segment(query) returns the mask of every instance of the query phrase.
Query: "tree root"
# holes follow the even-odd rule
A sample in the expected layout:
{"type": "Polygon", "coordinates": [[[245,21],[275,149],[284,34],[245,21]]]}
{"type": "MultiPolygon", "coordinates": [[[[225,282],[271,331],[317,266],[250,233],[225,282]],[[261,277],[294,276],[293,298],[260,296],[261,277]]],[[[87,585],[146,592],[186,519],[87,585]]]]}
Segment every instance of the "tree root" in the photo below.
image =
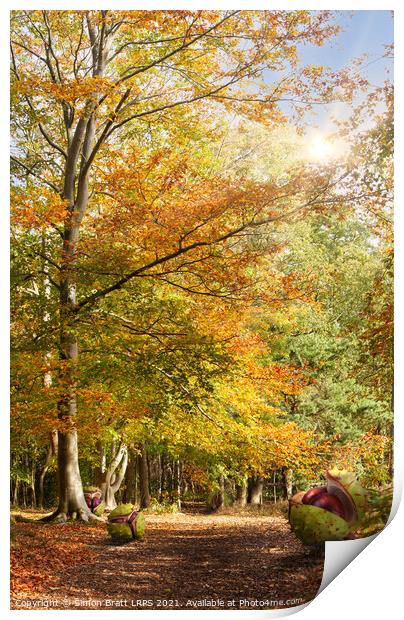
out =
{"type": "Polygon", "coordinates": [[[81,509],[69,514],[58,509],[50,514],[35,522],[44,523],[64,524],[66,523],[76,521],[86,523],[105,523],[105,519],[94,514],[87,510],[81,509]]]}

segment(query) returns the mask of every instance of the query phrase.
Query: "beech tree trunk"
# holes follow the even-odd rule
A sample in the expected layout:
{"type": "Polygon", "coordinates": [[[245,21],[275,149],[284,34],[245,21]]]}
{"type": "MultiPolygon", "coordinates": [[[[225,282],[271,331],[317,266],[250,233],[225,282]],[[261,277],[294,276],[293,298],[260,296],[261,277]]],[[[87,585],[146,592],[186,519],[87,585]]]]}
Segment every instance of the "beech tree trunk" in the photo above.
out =
{"type": "Polygon", "coordinates": [[[149,476],[148,472],[147,451],[146,450],[145,444],[142,444],[141,449],[141,454],[138,458],[139,477],[140,489],[140,509],[148,508],[150,505],[149,476]]]}
{"type": "MultiPolygon", "coordinates": [[[[64,114],[68,143],[63,183],[63,197],[66,202],[68,215],[64,222],[63,241],[59,288],[60,292],[59,308],[60,324],[60,358],[62,362],[59,373],[59,381],[63,391],[58,404],[58,417],[62,428],[58,432],[58,468],[59,504],[56,512],[50,517],[64,522],[67,518],[96,519],[87,506],[84,496],[79,468],[78,441],[76,426],[77,408],[77,373],[79,349],[76,337],[75,323],[78,310],[76,296],[76,274],[75,269],[81,225],[87,211],[89,196],[89,178],[92,153],[94,157],[95,133],[95,113],[98,95],[88,100],[73,130],[73,119],[65,107],[64,114]]],[[[89,14],[86,18],[93,60],[92,77],[100,77],[104,75],[109,44],[106,40],[104,28],[99,37],[89,14]]]]}
{"type": "Polygon", "coordinates": [[[38,505],[41,510],[44,506],[44,479],[52,460],[56,456],[57,450],[58,436],[56,431],[52,431],[50,435],[50,440],[46,456],[45,461],[40,472],[39,481],[38,505]]]}
{"type": "Polygon", "coordinates": [[[58,437],[58,473],[59,495],[59,504],[55,518],[61,521],[64,521],[69,518],[73,519],[80,518],[84,520],[89,520],[90,511],[85,501],[79,468],[78,457],[77,431],[71,431],[66,433],[59,432],[58,437]]]}
{"type": "Polygon", "coordinates": [[[126,472],[126,482],[123,497],[123,503],[136,503],[137,500],[136,495],[136,480],[137,470],[136,463],[137,459],[133,452],[130,448],[128,451],[128,464],[126,472]]]}
{"type": "Polygon", "coordinates": [[[181,467],[181,463],[179,459],[178,458],[176,463],[177,481],[177,500],[176,502],[179,509],[181,509],[181,482],[182,476],[181,467]]]}
{"type": "Polygon", "coordinates": [[[36,475],[36,467],[34,459],[32,459],[31,466],[31,481],[30,485],[31,491],[31,505],[34,509],[36,506],[36,491],[35,487],[36,475]]]}
{"type": "Polygon", "coordinates": [[[161,455],[160,464],[160,483],[159,498],[160,503],[164,497],[164,493],[166,489],[166,457],[164,453],[161,455]]]}
{"type": "Polygon", "coordinates": [[[157,485],[158,483],[157,490],[157,497],[160,499],[162,495],[162,457],[161,453],[158,453],[157,458],[157,485]]]}
{"type": "Polygon", "coordinates": [[[289,499],[293,494],[293,470],[289,468],[284,469],[284,478],[285,484],[286,498],[289,499]]]}
{"type": "Polygon", "coordinates": [[[247,478],[243,479],[240,483],[235,485],[236,499],[235,497],[234,505],[238,507],[243,508],[246,506],[247,502],[248,491],[247,478]]]}
{"type": "Polygon", "coordinates": [[[263,495],[264,479],[261,477],[253,477],[255,478],[250,478],[249,483],[249,503],[253,505],[262,505],[263,501],[263,495]]]}
{"type": "Polygon", "coordinates": [[[211,506],[212,510],[219,511],[224,507],[225,503],[225,479],[222,473],[219,478],[219,488],[217,492],[214,496],[212,500],[211,506]]]}
{"type": "Polygon", "coordinates": [[[77,384],[76,370],[78,359],[78,344],[72,329],[72,311],[76,302],[75,288],[67,274],[61,285],[60,297],[61,317],[62,328],[60,341],[61,349],[60,357],[62,362],[59,379],[64,391],[58,403],[58,417],[66,430],[58,430],[58,468],[59,502],[56,518],[63,521],[69,518],[79,517],[87,521],[91,512],[86,503],[84,496],[79,468],[77,432],[75,426],[77,407],[76,382],[77,384]]]}
{"type": "Polygon", "coordinates": [[[118,491],[125,476],[128,460],[128,451],[125,444],[120,444],[120,445],[113,456],[110,465],[105,467],[101,464],[99,480],[99,485],[102,492],[102,501],[105,502],[105,508],[108,510],[113,510],[117,505],[115,495],[118,491]]]}

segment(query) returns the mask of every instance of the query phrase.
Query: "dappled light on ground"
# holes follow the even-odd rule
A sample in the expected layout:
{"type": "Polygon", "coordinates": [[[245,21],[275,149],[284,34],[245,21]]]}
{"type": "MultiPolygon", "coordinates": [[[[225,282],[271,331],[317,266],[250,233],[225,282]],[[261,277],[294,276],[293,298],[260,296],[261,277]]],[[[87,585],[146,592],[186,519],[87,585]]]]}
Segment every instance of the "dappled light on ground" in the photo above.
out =
{"type": "Polygon", "coordinates": [[[121,546],[109,545],[104,525],[93,527],[70,524],[62,526],[19,523],[13,526],[12,554],[14,559],[12,608],[16,609],[29,606],[43,607],[41,601],[49,600],[49,607],[60,609],[112,608],[129,609],[137,608],[156,609],[160,607],[184,609],[192,607],[209,609],[214,601],[223,601],[224,607],[241,608],[247,608],[259,600],[261,608],[286,606],[285,601],[295,601],[298,605],[315,597],[322,578],[323,560],[301,545],[291,532],[283,516],[258,516],[169,514],[171,515],[148,515],[147,520],[147,533],[144,540],[121,546]],[[28,538],[32,549],[28,554],[24,541],[28,538]]]}

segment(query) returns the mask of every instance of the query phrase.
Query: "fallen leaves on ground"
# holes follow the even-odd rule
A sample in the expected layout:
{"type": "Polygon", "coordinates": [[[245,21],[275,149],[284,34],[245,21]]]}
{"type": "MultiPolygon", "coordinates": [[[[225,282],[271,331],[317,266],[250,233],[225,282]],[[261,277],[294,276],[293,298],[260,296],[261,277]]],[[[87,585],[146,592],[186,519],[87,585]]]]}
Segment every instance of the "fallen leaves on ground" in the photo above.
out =
{"type": "Polygon", "coordinates": [[[117,546],[108,538],[104,523],[93,527],[75,523],[62,525],[29,523],[18,523],[12,526],[12,556],[11,560],[12,608],[95,609],[167,609],[208,608],[261,609],[289,607],[314,599],[321,582],[324,556],[314,554],[300,543],[291,532],[283,516],[181,514],[147,515],[147,531],[145,539],[117,546]]]}

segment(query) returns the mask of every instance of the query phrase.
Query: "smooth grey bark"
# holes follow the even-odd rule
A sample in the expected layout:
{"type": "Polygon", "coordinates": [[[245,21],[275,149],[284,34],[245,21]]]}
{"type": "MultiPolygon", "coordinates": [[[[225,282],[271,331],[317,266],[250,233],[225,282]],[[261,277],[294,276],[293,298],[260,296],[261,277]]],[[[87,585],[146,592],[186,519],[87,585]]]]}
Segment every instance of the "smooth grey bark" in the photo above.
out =
{"type": "Polygon", "coordinates": [[[157,472],[158,480],[157,497],[160,499],[162,496],[162,457],[161,453],[158,453],[157,458],[157,472]]]}
{"type": "Polygon", "coordinates": [[[58,520],[63,521],[69,518],[80,518],[84,520],[88,520],[90,511],[85,501],[79,468],[77,434],[76,430],[64,433],[59,431],[58,440],[58,472],[59,494],[59,503],[57,512],[53,517],[58,520]]]}
{"type": "Polygon", "coordinates": [[[13,504],[14,506],[18,506],[18,500],[20,485],[20,480],[17,478],[15,481],[14,485],[13,498],[13,504]]]}
{"type": "Polygon", "coordinates": [[[177,459],[176,464],[176,502],[179,509],[181,509],[181,492],[182,474],[182,470],[181,463],[180,459],[177,459]]]}
{"type": "Polygon", "coordinates": [[[217,493],[213,496],[211,504],[211,509],[215,511],[219,511],[224,507],[225,503],[225,478],[222,473],[219,478],[219,487],[217,493]]]}
{"type": "Polygon", "coordinates": [[[286,468],[284,471],[285,490],[287,499],[289,499],[293,494],[293,470],[290,468],[286,468]]]}
{"type": "MultiPolygon", "coordinates": [[[[61,397],[58,404],[58,418],[65,428],[58,431],[58,465],[59,505],[53,517],[63,522],[68,518],[95,519],[85,501],[79,467],[77,430],[74,425],[77,413],[77,379],[76,374],[79,358],[79,349],[74,327],[77,309],[75,266],[81,224],[88,207],[90,167],[88,163],[95,141],[95,111],[98,97],[88,101],[74,131],[70,124],[66,123],[66,129],[69,140],[64,174],[63,197],[67,202],[68,217],[65,222],[63,234],[63,250],[60,271],[60,298],[59,303],[60,325],[60,358],[63,363],[59,373],[60,384],[65,387],[65,392],[61,397]]],[[[104,36],[97,37],[89,16],[87,14],[87,25],[92,46],[93,62],[93,76],[103,76],[105,69],[105,50],[107,46],[104,36]]]]}
{"type": "Polygon", "coordinates": [[[257,476],[249,479],[249,490],[248,503],[255,505],[262,505],[263,501],[263,496],[264,478],[257,476]]]}
{"type": "Polygon", "coordinates": [[[121,444],[118,448],[109,466],[106,467],[101,473],[99,481],[99,485],[102,492],[102,501],[105,502],[105,508],[112,511],[117,505],[115,495],[118,491],[124,479],[128,462],[128,452],[126,444],[121,444]]]}
{"type": "Polygon", "coordinates": [[[159,500],[162,501],[166,487],[167,478],[166,465],[166,455],[163,453],[160,458],[160,481],[159,496],[159,500]]]}
{"type": "MultiPolygon", "coordinates": [[[[54,457],[56,456],[58,439],[56,430],[52,430],[49,436],[49,442],[46,457],[39,474],[38,503],[40,509],[44,508],[44,484],[45,476],[54,457]]],[[[50,320],[50,313],[48,305],[51,297],[51,285],[49,275],[49,264],[43,257],[42,268],[44,276],[43,281],[44,298],[43,321],[46,325],[50,320]]],[[[52,357],[51,351],[45,352],[45,361],[48,368],[45,373],[43,382],[46,389],[50,388],[52,384],[52,375],[49,369],[52,357]]],[[[42,252],[44,258],[47,252],[45,231],[42,235],[42,252]]]]}
{"type": "Polygon", "coordinates": [[[34,459],[32,459],[31,466],[31,481],[30,485],[31,491],[31,504],[34,509],[36,506],[36,490],[35,486],[36,476],[36,465],[34,459]]]}
{"type": "Polygon", "coordinates": [[[140,509],[148,508],[150,504],[149,475],[148,470],[147,451],[144,443],[141,447],[141,453],[138,457],[139,482],[140,488],[140,509]]]}
{"type": "Polygon", "coordinates": [[[39,478],[38,491],[38,504],[39,508],[44,508],[44,484],[45,476],[48,470],[53,458],[56,456],[57,452],[58,436],[57,431],[53,431],[50,434],[50,438],[46,456],[45,461],[40,472],[39,478]]]}
{"type": "Polygon", "coordinates": [[[234,505],[240,508],[244,508],[247,503],[248,489],[247,478],[246,476],[241,482],[235,485],[235,490],[236,496],[234,501],[234,505]]]}
{"type": "Polygon", "coordinates": [[[136,503],[136,480],[137,470],[136,463],[137,459],[133,452],[130,448],[128,451],[128,465],[126,471],[125,482],[125,486],[123,496],[123,503],[136,503]]]}

